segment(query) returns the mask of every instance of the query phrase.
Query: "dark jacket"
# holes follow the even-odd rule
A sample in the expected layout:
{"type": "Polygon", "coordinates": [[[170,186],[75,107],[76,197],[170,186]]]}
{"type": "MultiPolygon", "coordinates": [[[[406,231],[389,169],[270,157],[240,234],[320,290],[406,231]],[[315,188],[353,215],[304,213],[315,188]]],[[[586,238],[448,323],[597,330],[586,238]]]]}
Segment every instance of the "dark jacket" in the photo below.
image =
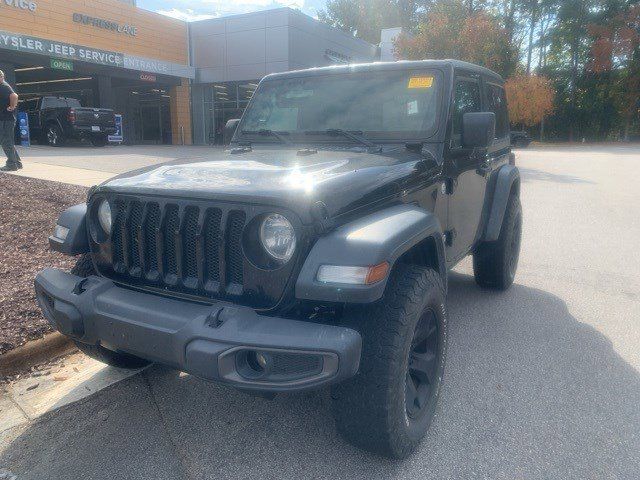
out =
{"type": "Polygon", "coordinates": [[[11,112],[7,111],[7,107],[9,107],[10,103],[10,95],[15,93],[12,87],[5,81],[0,83],[0,121],[15,120],[15,112],[11,112]]]}

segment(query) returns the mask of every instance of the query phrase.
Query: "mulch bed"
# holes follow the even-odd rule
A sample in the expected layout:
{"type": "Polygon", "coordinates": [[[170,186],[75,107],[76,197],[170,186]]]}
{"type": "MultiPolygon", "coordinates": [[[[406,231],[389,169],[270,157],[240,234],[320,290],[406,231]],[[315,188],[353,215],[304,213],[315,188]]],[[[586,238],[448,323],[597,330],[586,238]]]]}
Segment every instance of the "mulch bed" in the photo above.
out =
{"type": "Polygon", "coordinates": [[[42,315],[36,303],[33,287],[34,276],[45,267],[56,267],[68,270],[74,266],[75,259],[49,250],[48,236],[52,234],[59,213],[67,207],[86,200],[87,188],[54,182],[26,178],[0,173],[0,355],[25,343],[30,340],[36,339],[51,331],[51,327],[42,315]]]}

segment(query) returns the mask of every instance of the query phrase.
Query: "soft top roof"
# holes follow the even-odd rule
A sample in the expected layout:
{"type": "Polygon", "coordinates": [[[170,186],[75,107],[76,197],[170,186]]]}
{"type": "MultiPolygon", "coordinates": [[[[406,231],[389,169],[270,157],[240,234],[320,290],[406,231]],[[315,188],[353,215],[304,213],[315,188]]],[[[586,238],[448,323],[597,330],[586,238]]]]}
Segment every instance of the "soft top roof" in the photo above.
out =
{"type": "Polygon", "coordinates": [[[289,78],[305,76],[314,76],[326,73],[342,73],[366,71],[381,71],[411,69],[422,68],[438,68],[461,69],[467,71],[484,75],[502,83],[504,82],[501,76],[494,72],[484,67],[463,61],[452,59],[445,59],[441,60],[398,61],[394,62],[378,62],[357,64],[339,65],[324,67],[319,67],[271,74],[266,76],[265,79],[285,78],[289,78]]]}

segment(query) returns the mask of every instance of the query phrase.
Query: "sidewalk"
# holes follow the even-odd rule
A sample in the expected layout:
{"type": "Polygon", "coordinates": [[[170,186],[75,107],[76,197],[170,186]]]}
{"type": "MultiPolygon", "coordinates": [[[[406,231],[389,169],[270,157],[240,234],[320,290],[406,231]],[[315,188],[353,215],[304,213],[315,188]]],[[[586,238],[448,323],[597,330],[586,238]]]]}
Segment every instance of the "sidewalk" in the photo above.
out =
{"type": "Polygon", "coordinates": [[[21,176],[85,186],[91,186],[99,184],[116,175],[144,167],[156,165],[171,161],[193,159],[206,157],[220,150],[220,147],[200,146],[145,145],[129,146],[107,146],[103,148],[88,147],[81,145],[77,145],[61,147],[52,147],[41,145],[35,145],[30,147],[17,147],[25,169],[14,173],[21,176]]]}
{"type": "Polygon", "coordinates": [[[24,168],[16,172],[11,172],[11,174],[20,176],[60,182],[64,183],[90,187],[101,183],[115,175],[112,173],[80,168],[46,164],[27,160],[23,160],[24,168]]]}
{"type": "Polygon", "coordinates": [[[107,366],[77,351],[70,355],[49,361],[11,382],[0,386],[0,434],[16,427],[28,424],[46,413],[75,402],[139,372],[141,370],[126,370],[107,366]]]}

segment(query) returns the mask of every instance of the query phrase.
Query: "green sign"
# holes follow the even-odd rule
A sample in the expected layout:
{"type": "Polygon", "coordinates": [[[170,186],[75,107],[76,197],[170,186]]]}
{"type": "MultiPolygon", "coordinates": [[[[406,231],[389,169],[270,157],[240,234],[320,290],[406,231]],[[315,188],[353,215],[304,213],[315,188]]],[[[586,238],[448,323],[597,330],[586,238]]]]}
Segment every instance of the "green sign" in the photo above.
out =
{"type": "Polygon", "coordinates": [[[72,61],[51,58],[50,61],[51,68],[54,69],[69,71],[73,71],[74,70],[72,61]]]}

